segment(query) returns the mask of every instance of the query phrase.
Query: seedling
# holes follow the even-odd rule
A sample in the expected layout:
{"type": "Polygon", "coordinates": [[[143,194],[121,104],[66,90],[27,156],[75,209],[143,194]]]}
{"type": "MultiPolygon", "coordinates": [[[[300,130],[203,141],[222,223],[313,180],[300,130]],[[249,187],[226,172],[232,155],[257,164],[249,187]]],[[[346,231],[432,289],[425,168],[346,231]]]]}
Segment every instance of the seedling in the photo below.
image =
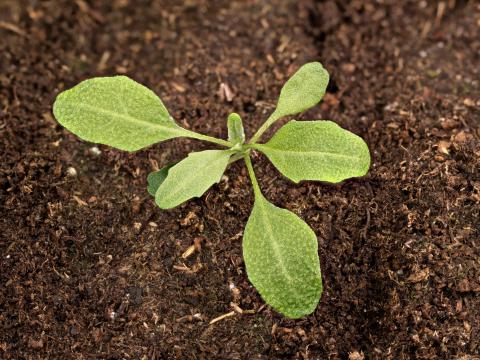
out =
{"type": "Polygon", "coordinates": [[[246,142],[241,117],[233,112],[228,118],[228,140],[221,139],[197,133],[179,126],[170,115],[161,100],[149,89],[125,76],[104,77],[89,79],[58,95],[53,108],[54,114],[58,122],[84,140],[107,145],[126,151],[135,151],[161,141],[179,137],[187,137],[211,142],[224,148],[191,153],[183,160],[173,165],[169,165],[148,175],[148,192],[155,197],[156,204],[163,209],[173,208],[194,197],[200,197],[214,184],[219,182],[228,165],[237,160],[244,159],[253,188],[254,206],[245,228],[243,239],[243,255],[249,280],[256,287],[263,299],[275,309],[290,318],[298,318],[314,312],[323,290],[318,253],[317,237],[311,228],[295,214],[272,204],[264,196],[255,176],[250,155],[253,150],[263,153],[283,175],[296,183],[305,180],[310,180],[337,183],[349,178],[366,175],[370,164],[370,154],[367,146],[361,138],[330,121],[289,121],[275,133],[267,143],[259,143],[263,133],[274,123],[284,117],[297,114],[316,105],[324,96],[329,79],[328,72],[317,61],[303,66],[284,84],[275,110],[252,137],[246,142]]]}

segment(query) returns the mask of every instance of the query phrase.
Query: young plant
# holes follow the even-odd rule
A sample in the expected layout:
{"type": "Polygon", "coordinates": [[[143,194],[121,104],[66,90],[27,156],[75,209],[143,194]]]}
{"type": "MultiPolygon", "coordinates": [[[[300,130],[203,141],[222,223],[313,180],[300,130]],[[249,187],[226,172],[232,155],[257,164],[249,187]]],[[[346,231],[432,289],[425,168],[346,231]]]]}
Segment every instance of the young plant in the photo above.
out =
{"type": "Polygon", "coordinates": [[[224,140],[190,131],[179,126],[170,115],[161,100],[150,90],[125,76],[93,78],[82,82],[73,88],[58,95],[53,108],[54,115],[58,122],[84,140],[107,145],[126,151],[136,151],[158,142],[178,137],[187,137],[207,141],[221,146],[226,149],[190,153],[187,158],[173,165],[168,165],[148,176],[148,192],[155,197],[156,204],[163,209],[173,208],[192,198],[202,196],[208,188],[219,181],[229,164],[240,159],[244,159],[252,185],[255,199],[253,209],[245,228],[243,239],[243,255],[249,280],[256,287],[263,299],[275,309],[290,318],[298,318],[314,312],[323,291],[317,246],[317,237],[311,228],[295,214],[272,204],[264,196],[256,179],[250,156],[252,150],[262,152],[284,176],[296,183],[305,180],[310,180],[337,183],[349,178],[366,175],[370,164],[370,154],[367,146],[361,138],[330,121],[301,121],[291,120],[278,130],[267,143],[258,143],[262,135],[273,123],[284,117],[297,114],[316,105],[324,96],[330,76],[320,63],[314,62],[303,66],[284,84],[275,110],[248,142],[245,138],[241,117],[233,112],[228,118],[228,139],[224,140]]]}

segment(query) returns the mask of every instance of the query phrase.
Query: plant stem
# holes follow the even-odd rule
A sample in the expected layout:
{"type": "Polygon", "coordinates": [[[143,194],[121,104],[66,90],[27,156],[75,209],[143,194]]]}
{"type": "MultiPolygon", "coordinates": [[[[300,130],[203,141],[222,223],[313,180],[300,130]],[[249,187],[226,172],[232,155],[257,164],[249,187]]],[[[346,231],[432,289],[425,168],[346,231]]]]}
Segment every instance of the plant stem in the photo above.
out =
{"type": "Polygon", "coordinates": [[[245,154],[244,158],[249,175],[253,188],[255,197],[262,197],[262,193],[255,175],[251,160],[249,154],[245,154]]]}
{"type": "Polygon", "coordinates": [[[257,142],[265,131],[277,120],[279,119],[275,111],[274,111],[264,123],[257,131],[248,142],[249,144],[253,144],[257,142]]]}
{"type": "Polygon", "coordinates": [[[243,158],[244,158],[244,156],[249,154],[250,150],[245,151],[247,152],[240,152],[233,155],[230,159],[228,164],[231,164],[243,158]]]}
{"type": "Polygon", "coordinates": [[[233,145],[231,143],[225,140],[214,137],[208,136],[209,135],[200,134],[190,130],[184,129],[184,135],[188,137],[213,143],[226,147],[230,148],[233,145]]]}

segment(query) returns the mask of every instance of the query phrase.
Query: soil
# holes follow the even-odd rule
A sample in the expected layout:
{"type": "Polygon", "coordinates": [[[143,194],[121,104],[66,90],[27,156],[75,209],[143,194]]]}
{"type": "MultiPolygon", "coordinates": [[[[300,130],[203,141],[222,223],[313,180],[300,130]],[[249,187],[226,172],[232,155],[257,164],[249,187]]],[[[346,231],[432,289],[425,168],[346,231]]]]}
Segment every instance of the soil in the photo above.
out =
{"type": "Polygon", "coordinates": [[[316,0],[284,1],[239,0],[153,1],[141,0],[75,1],[2,0],[0,8],[0,358],[5,359],[439,359],[480,359],[480,6],[477,1],[316,0]],[[226,136],[226,117],[231,110],[241,114],[250,136],[274,107],[281,85],[302,63],[319,59],[332,75],[328,91],[321,105],[302,115],[301,119],[331,119],[367,140],[374,159],[368,176],[335,185],[307,182],[296,185],[284,179],[262,155],[254,155],[254,164],[267,199],[300,215],[317,233],[325,292],[314,314],[299,320],[289,320],[267,307],[248,281],[242,259],[241,235],[254,200],[244,166],[239,162],[230,167],[222,181],[203,196],[168,212],[158,209],[145,189],[148,172],[210,145],[187,139],[175,139],[132,154],[83,142],[54,122],[50,108],[57,93],[89,77],[124,73],[156,91],[181,125],[213,136],[226,136]],[[209,321],[225,314],[230,315],[211,325],[209,321]],[[181,257],[194,244],[192,255],[181,257]]]}

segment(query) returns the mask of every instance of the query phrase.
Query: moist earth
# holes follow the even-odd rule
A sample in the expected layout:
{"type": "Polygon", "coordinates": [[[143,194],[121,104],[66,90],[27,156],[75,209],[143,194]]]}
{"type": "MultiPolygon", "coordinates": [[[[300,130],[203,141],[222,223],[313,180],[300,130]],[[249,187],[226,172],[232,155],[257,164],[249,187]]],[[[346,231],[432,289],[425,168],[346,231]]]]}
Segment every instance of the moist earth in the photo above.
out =
{"type": "Polygon", "coordinates": [[[314,0],[182,1],[2,0],[0,6],[0,357],[4,359],[351,359],[479,359],[480,353],[480,6],[477,1],[314,0]],[[158,209],[146,190],[147,173],[210,146],[190,139],[175,139],[132,154],[84,142],[57,125],[50,108],[57,93],[89,77],[125,74],[155,90],[182,126],[210,135],[226,137],[226,116],[233,111],[240,113],[250,137],[274,108],[282,84],[306,61],[321,61],[332,77],[323,103],[297,119],[330,119],[365,139],[372,153],[372,166],[367,176],[335,185],[305,181],[296,185],[281,176],[263,155],[254,154],[254,166],[267,199],[300,215],[317,233],[325,293],[314,313],[300,320],[288,320],[265,305],[246,277],[241,248],[242,232],[252,207],[253,196],[244,165],[238,162],[203,196],[168,212],[158,209]],[[225,314],[229,315],[210,325],[211,321],[225,314]]]}

